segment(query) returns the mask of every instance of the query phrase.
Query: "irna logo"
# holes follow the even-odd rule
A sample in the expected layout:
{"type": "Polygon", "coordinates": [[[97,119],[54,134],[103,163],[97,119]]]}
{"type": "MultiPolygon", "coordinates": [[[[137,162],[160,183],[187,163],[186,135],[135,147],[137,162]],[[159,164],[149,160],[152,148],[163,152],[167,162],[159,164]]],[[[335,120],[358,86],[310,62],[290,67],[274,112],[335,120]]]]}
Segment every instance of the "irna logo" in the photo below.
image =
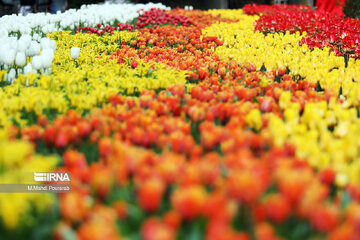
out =
{"type": "Polygon", "coordinates": [[[34,181],[39,182],[70,182],[71,180],[71,173],[69,172],[54,172],[48,173],[34,173],[34,181]]]}

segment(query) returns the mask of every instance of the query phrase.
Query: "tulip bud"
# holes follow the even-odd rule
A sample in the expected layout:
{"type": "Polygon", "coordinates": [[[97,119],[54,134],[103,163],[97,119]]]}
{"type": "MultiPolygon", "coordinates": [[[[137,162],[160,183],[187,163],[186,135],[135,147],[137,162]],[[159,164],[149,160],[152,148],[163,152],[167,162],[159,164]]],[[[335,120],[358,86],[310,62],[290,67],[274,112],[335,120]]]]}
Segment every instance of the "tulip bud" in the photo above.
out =
{"type": "Polygon", "coordinates": [[[24,35],[22,35],[18,41],[18,51],[23,52],[25,52],[27,50],[31,43],[31,36],[30,36],[26,34],[24,35]]]}
{"type": "Polygon", "coordinates": [[[76,47],[72,47],[71,50],[71,56],[74,60],[78,58],[80,55],[80,48],[76,47]]]}
{"type": "Polygon", "coordinates": [[[6,75],[6,77],[5,77],[9,83],[12,83],[16,76],[16,72],[14,68],[12,68],[6,75]]]}
{"type": "Polygon", "coordinates": [[[26,63],[26,57],[24,52],[18,52],[15,59],[15,64],[20,67],[23,67],[26,63]]]}
{"type": "Polygon", "coordinates": [[[4,63],[8,65],[12,65],[15,59],[16,51],[13,49],[11,49],[6,52],[5,53],[3,57],[3,59],[4,63]]]}
{"type": "Polygon", "coordinates": [[[51,65],[54,58],[54,53],[52,48],[48,48],[43,50],[41,55],[42,65],[45,68],[49,68],[51,65]]]}
{"type": "Polygon", "coordinates": [[[46,49],[51,47],[50,44],[50,39],[49,39],[45,37],[40,40],[41,49],[46,49]]]}
{"type": "Polygon", "coordinates": [[[32,59],[32,64],[33,68],[37,70],[41,69],[42,65],[42,60],[40,56],[34,56],[32,59]]]}
{"type": "Polygon", "coordinates": [[[35,41],[32,41],[29,48],[26,51],[26,55],[29,56],[34,56],[39,54],[40,52],[40,44],[35,41]]]}
{"type": "Polygon", "coordinates": [[[34,40],[38,40],[40,36],[38,35],[40,34],[34,33],[32,37],[34,40]]]}
{"type": "Polygon", "coordinates": [[[33,68],[32,69],[32,64],[29,62],[24,68],[24,75],[25,75],[32,72],[33,68]]]}
{"type": "Polygon", "coordinates": [[[56,51],[56,41],[52,40],[50,41],[50,45],[54,52],[56,51]]]}
{"type": "Polygon", "coordinates": [[[0,38],[3,37],[7,37],[8,36],[8,32],[7,29],[3,28],[1,28],[0,31],[0,38]]]}

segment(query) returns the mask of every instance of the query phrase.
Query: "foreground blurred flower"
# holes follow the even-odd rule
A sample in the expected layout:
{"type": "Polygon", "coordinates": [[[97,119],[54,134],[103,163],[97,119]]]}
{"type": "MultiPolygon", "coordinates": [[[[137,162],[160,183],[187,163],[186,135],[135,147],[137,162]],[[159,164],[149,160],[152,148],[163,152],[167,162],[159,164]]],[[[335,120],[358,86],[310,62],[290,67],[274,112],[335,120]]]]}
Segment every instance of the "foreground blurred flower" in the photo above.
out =
{"type": "Polygon", "coordinates": [[[171,240],[175,239],[175,233],[173,229],[160,220],[155,218],[148,218],[143,225],[141,230],[143,239],[146,240],[171,240]]]}
{"type": "Polygon", "coordinates": [[[161,202],[163,194],[165,190],[165,186],[163,182],[161,180],[157,179],[151,179],[141,184],[139,188],[138,198],[139,204],[144,210],[149,211],[156,211],[158,208],[161,202]]]}
{"type": "Polygon", "coordinates": [[[201,186],[199,186],[193,185],[195,186],[184,187],[177,189],[172,196],[172,204],[177,211],[185,218],[188,219],[192,219],[196,217],[202,213],[203,208],[206,198],[206,193],[205,189],[201,186]]]}

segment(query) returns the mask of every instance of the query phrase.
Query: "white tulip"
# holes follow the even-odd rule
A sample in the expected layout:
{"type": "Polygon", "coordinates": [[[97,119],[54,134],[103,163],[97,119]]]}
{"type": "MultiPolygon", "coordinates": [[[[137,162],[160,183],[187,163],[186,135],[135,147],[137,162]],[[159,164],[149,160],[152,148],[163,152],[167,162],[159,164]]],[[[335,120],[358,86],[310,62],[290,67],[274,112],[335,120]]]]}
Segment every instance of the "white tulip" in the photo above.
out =
{"type": "Polygon", "coordinates": [[[32,72],[33,68],[31,63],[29,62],[24,68],[24,73],[25,75],[32,72]]]}
{"type": "Polygon", "coordinates": [[[0,41],[0,65],[5,62],[4,61],[5,54],[9,46],[6,43],[6,41],[0,41]]]}
{"type": "Polygon", "coordinates": [[[34,41],[35,40],[38,40],[39,36],[39,34],[35,33],[34,33],[32,37],[34,41]]]}
{"type": "Polygon", "coordinates": [[[78,58],[80,55],[80,48],[76,47],[72,47],[71,50],[71,56],[74,60],[78,58]]]}
{"type": "Polygon", "coordinates": [[[30,35],[24,34],[26,35],[22,35],[18,41],[18,48],[17,46],[18,51],[23,52],[25,52],[27,50],[31,43],[31,39],[32,39],[30,35]]]}
{"type": "Polygon", "coordinates": [[[40,44],[35,41],[32,41],[30,45],[30,46],[26,52],[26,55],[29,56],[34,56],[40,54],[40,44]]]}
{"type": "MultiPolygon", "coordinates": [[[[63,13],[51,14],[38,13],[36,14],[30,14],[26,16],[16,15],[11,15],[0,17],[0,37],[6,37],[10,35],[17,37],[17,33],[19,29],[22,34],[30,34],[32,31],[37,33],[33,35],[32,40],[42,40],[37,34],[38,32],[41,36],[49,32],[60,31],[66,28],[71,28],[73,29],[82,23],[85,26],[92,26],[98,23],[104,24],[109,23],[113,23],[116,21],[123,22],[127,22],[139,16],[138,11],[147,11],[152,8],[169,9],[169,8],[161,4],[147,3],[149,4],[129,4],[126,3],[122,4],[85,5],[83,5],[79,10],[71,9],[63,13]]],[[[20,42],[19,46],[13,46],[12,48],[18,51],[25,52],[27,55],[28,50],[23,48],[27,45],[19,41],[20,42]]],[[[41,49],[46,49],[52,47],[54,50],[53,46],[48,46],[49,42],[44,40],[41,44],[41,49]]]]}
{"type": "Polygon", "coordinates": [[[52,40],[50,40],[50,46],[53,50],[55,53],[56,49],[56,41],[52,40]]]}
{"type": "Polygon", "coordinates": [[[8,35],[8,31],[4,28],[0,28],[0,38],[3,37],[7,37],[8,35]]]}
{"type": "Polygon", "coordinates": [[[50,39],[49,39],[45,37],[40,40],[41,49],[45,49],[50,48],[50,39]]]}
{"type": "Polygon", "coordinates": [[[24,52],[18,52],[15,59],[15,64],[20,67],[23,67],[26,63],[26,57],[24,52]]]}
{"type": "Polygon", "coordinates": [[[14,49],[16,51],[18,48],[18,42],[16,37],[11,37],[10,40],[9,44],[10,42],[10,48],[14,49]]]}
{"type": "Polygon", "coordinates": [[[12,83],[16,76],[16,72],[14,68],[13,68],[6,74],[5,79],[8,81],[6,82],[12,83]]]}
{"type": "Polygon", "coordinates": [[[52,48],[48,48],[48,49],[43,50],[41,55],[42,65],[45,68],[49,68],[51,65],[54,58],[54,52],[52,48]]]}
{"type": "Polygon", "coordinates": [[[14,49],[10,49],[8,50],[4,53],[3,58],[4,63],[8,65],[12,65],[15,59],[16,51],[14,49]]]}
{"type": "Polygon", "coordinates": [[[36,70],[40,70],[42,67],[42,58],[39,56],[35,56],[32,58],[32,62],[31,62],[34,69],[36,70]]]}

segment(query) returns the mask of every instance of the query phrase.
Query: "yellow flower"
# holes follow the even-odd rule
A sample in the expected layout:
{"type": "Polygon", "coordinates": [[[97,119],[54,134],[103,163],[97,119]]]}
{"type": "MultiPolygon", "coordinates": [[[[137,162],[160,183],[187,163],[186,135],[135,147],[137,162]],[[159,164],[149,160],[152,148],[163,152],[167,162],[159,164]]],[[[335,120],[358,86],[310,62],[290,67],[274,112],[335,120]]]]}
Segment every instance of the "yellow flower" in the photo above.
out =
{"type": "Polygon", "coordinates": [[[246,117],[246,123],[252,128],[258,131],[259,130],[260,130],[262,126],[261,113],[259,109],[254,109],[250,111],[250,112],[246,117]]]}
{"type": "Polygon", "coordinates": [[[347,175],[346,175],[343,173],[338,173],[336,176],[335,180],[335,184],[339,187],[345,187],[347,184],[348,183],[348,179],[347,175]]]}
{"type": "MultiPolygon", "coordinates": [[[[6,130],[0,130],[0,183],[10,183],[14,184],[29,183],[28,175],[25,173],[38,172],[46,172],[53,171],[56,166],[58,159],[52,156],[47,157],[35,155],[32,145],[30,143],[21,141],[7,141],[6,130]]],[[[20,219],[25,221],[27,219],[33,214],[33,211],[42,211],[53,203],[54,196],[50,194],[44,193],[0,193],[0,218],[4,223],[6,228],[12,229],[16,228],[19,223],[20,219]],[[34,205],[35,209],[31,209],[34,205]]]]}

